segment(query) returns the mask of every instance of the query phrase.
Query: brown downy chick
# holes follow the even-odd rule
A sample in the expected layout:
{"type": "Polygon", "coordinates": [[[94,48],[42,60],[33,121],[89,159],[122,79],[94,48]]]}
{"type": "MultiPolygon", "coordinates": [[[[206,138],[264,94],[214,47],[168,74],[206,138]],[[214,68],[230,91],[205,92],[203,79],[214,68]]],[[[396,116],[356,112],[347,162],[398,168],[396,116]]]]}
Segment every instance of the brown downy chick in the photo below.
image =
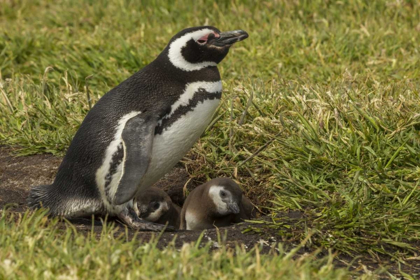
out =
{"type": "Polygon", "coordinates": [[[246,219],[250,219],[255,216],[254,208],[248,198],[244,197],[240,188],[234,181],[228,178],[217,178],[199,186],[190,193],[185,202],[181,212],[181,229],[192,230],[199,230],[216,227],[228,226],[234,223],[240,222],[246,219]]]}
{"type": "Polygon", "coordinates": [[[156,187],[152,187],[143,192],[139,193],[136,197],[134,201],[134,207],[136,210],[139,217],[145,220],[156,223],[160,224],[164,224],[169,223],[167,224],[176,228],[174,229],[178,229],[180,225],[180,215],[181,209],[178,205],[174,204],[169,196],[162,190],[156,187]]]}

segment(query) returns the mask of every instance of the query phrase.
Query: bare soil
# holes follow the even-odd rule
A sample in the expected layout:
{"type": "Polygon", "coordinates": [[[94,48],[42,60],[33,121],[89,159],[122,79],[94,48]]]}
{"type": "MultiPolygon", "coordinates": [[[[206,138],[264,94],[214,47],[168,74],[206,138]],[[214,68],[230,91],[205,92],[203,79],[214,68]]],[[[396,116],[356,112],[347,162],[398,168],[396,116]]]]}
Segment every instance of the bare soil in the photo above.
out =
{"type": "MultiPolygon", "coordinates": [[[[62,158],[47,154],[19,157],[14,155],[13,148],[0,146],[0,210],[6,206],[11,212],[25,212],[28,208],[26,205],[26,200],[31,186],[46,184],[50,184],[54,179],[62,158]]],[[[243,244],[245,248],[253,248],[255,244],[263,244],[263,251],[267,253],[270,249],[269,244],[275,240],[275,232],[265,232],[264,236],[259,234],[241,234],[248,227],[247,223],[233,226],[219,229],[219,231],[212,229],[207,230],[204,236],[204,241],[211,241],[218,242],[218,234],[227,246],[233,247],[237,244],[243,244]]],[[[190,179],[189,175],[183,167],[179,164],[169,173],[154,185],[166,191],[174,203],[182,206],[185,199],[183,194],[184,186],[190,191],[201,183],[190,179]]],[[[183,243],[196,241],[199,237],[202,231],[180,231],[178,232],[164,232],[161,236],[160,243],[163,247],[173,240],[176,234],[175,245],[180,247],[183,243]]],[[[92,227],[91,221],[83,219],[78,219],[72,221],[79,230],[84,231],[90,231],[92,227]]],[[[131,234],[137,233],[137,237],[142,240],[147,241],[156,233],[146,232],[138,232],[129,230],[131,234]]],[[[100,233],[102,228],[100,220],[95,222],[94,230],[100,233]]],[[[125,232],[125,227],[116,223],[121,228],[121,232],[125,232]]],[[[216,247],[221,244],[215,243],[216,247]]]]}
{"type": "MultiPolygon", "coordinates": [[[[9,211],[21,213],[27,211],[26,198],[31,186],[52,183],[62,158],[48,154],[19,157],[15,156],[14,148],[4,146],[0,146],[0,209],[7,207],[9,211]]],[[[217,249],[220,245],[220,239],[224,245],[233,248],[237,245],[243,246],[247,250],[251,249],[256,245],[260,245],[263,253],[275,252],[272,247],[280,240],[287,251],[298,245],[298,240],[284,238],[278,235],[277,230],[253,224],[254,230],[244,233],[251,225],[244,223],[228,227],[217,229],[208,229],[204,234],[203,243],[212,242],[212,249],[217,249]]],[[[175,203],[181,206],[185,199],[183,193],[184,186],[190,191],[201,183],[190,179],[189,175],[180,163],[172,171],[154,185],[165,190],[175,203]]],[[[399,274],[398,265],[389,257],[383,256],[377,261],[373,261],[371,256],[367,254],[359,256],[357,260],[353,262],[353,258],[345,255],[338,255],[336,259],[336,266],[346,266],[351,263],[351,270],[362,272],[373,271],[381,267],[385,267],[394,274],[399,274]]],[[[175,246],[181,247],[183,243],[196,241],[201,235],[201,231],[180,231],[176,232],[164,232],[159,239],[159,247],[164,247],[175,240],[175,246]]],[[[302,212],[280,213],[287,218],[288,224],[308,219],[302,212]]],[[[128,229],[129,235],[134,236],[146,243],[157,234],[156,233],[146,232],[138,232],[128,229]]],[[[92,228],[91,220],[78,220],[74,222],[76,228],[82,232],[90,232],[92,228]]],[[[420,274],[420,265],[412,263],[400,268],[405,272],[412,274],[420,274]]],[[[99,236],[102,229],[101,221],[96,221],[93,228],[99,236]]],[[[119,233],[123,233],[127,230],[123,225],[116,223],[119,233]]],[[[296,256],[311,252],[307,249],[303,247],[296,256]]],[[[260,217],[259,220],[269,220],[269,217],[260,217]]],[[[383,279],[387,279],[386,274],[382,274],[383,279]]],[[[260,199],[251,197],[254,202],[260,199]]]]}

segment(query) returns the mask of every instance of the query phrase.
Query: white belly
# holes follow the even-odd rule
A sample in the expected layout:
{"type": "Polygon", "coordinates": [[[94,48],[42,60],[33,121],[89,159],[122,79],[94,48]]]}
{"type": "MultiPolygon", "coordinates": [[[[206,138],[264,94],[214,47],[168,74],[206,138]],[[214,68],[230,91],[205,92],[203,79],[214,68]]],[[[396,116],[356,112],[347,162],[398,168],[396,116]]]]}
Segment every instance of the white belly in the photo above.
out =
{"type": "Polygon", "coordinates": [[[203,226],[199,219],[192,213],[190,211],[186,211],[185,218],[186,226],[185,224],[185,229],[188,230],[192,230],[199,229],[203,226]]]}
{"type": "MultiPolygon", "coordinates": [[[[215,98],[198,102],[197,105],[166,128],[159,134],[155,135],[152,150],[151,161],[146,173],[137,187],[137,192],[149,187],[171,170],[196,142],[209,123],[220,101],[219,99],[215,98]]],[[[109,176],[113,156],[122,144],[121,135],[127,121],[142,112],[135,111],[123,116],[118,122],[113,140],[110,143],[106,150],[102,165],[96,172],[96,182],[101,194],[104,205],[110,213],[119,213],[126,205],[112,205],[110,202],[114,197],[118,189],[119,182],[123,173],[123,163],[119,164],[114,172],[109,176]],[[108,188],[110,193],[106,193],[105,187],[107,179],[109,182],[108,188]]],[[[165,118],[170,118],[177,108],[188,105],[196,93],[203,89],[209,93],[221,92],[222,88],[221,80],[216,82],[195,82],[187,85],[184,92],[176,102],[171,106],[171,113],[165,118]]]]}
{"type": "Polygon", "coordinates": [[[200,102],[194,109],[183,116],[174,123],[166,130],[161,134],[156,135],[154,139],[152,154],[152,159],[149,165],[149,167],[140,185],[139,190],[149,187],[158,180],[175,166],[189,150],[199,138],[209,123],[214,112],[219,104],[220,100],[216,99],[211,100],[206,100],[202,103],[200,102]]]}

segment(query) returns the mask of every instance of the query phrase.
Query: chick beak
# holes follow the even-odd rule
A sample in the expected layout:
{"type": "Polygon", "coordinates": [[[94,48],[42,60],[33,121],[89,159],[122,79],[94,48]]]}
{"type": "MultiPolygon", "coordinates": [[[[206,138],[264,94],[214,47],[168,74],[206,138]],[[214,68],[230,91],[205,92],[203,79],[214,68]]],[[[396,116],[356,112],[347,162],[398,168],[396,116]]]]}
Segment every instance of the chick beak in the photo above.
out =
{"type": "Polygon", "coordinates": [[[233,203],[229,203],[228,206],[229,211],[230,211],[235,214],[238,214],[240,211],[238,204],[235,202],[231,202],[233,203]]]}

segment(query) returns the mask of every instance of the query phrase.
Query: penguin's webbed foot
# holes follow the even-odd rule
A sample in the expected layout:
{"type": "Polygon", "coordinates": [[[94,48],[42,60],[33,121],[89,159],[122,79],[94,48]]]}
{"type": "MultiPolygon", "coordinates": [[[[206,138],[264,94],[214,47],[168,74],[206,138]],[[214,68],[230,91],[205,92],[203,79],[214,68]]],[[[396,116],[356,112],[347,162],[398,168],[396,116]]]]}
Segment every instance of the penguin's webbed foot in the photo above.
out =
{"type": "Polygon", "coordinates": [[[142,231],[155,231],[159,232],[164,230],[167,231],[175,231],[175,228],[171,226],[168,226],[160,224],[153,223],[145,220],[140,219],[133,208],[131,207],[126,207],[119,215],[118,213],[118,218],[125,224],[131,228],[134,229],[142,231]]]}

